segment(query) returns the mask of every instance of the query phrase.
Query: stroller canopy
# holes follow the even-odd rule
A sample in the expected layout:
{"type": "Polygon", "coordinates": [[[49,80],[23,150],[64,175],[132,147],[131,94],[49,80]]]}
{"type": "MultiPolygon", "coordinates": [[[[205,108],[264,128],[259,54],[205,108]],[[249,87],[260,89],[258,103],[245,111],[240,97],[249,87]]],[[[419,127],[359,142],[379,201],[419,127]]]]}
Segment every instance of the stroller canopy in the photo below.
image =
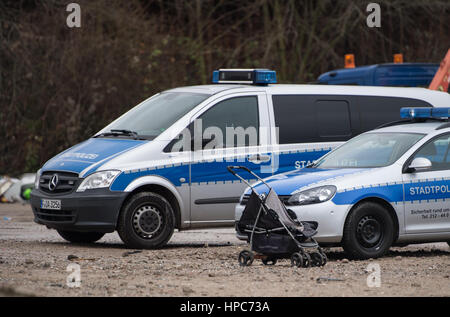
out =
{"type": "Polygon", "coordinates": [[[268,230],[278,229],[283,226],[280,222],[293,231],[303,232],[303,224],[291,218],[285,206],[273,189],[271,189],[265,198],[260,197],[254,190],[252,192],[238,224],[239,229],[244,230],[255,225],[260,208],[264,208],[265,212],[261,213],[256,227],[268,230]]]}

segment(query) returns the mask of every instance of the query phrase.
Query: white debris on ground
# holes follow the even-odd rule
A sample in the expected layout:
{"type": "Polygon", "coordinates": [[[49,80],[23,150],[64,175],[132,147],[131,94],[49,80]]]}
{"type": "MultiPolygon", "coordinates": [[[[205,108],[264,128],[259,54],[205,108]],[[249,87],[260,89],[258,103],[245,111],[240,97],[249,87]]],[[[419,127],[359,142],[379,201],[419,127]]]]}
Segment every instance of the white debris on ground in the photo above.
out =
{"type": "Polygon", "coordinates": [[[0,202],[3,203],[15,203],[13,202],[26,203],[30,199],[30,195],[31,191],[34,187],[34,184],[36,175],[31,173],[27,173],[18,178],[12,178],[8,176],[0,176],[0,202]]]}

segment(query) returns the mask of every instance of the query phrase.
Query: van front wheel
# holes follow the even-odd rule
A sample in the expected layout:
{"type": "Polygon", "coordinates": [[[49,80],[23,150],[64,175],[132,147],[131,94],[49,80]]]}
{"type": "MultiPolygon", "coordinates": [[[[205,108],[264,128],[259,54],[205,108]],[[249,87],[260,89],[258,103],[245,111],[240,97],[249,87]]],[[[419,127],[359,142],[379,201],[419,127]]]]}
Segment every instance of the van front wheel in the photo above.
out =
{"type": "Polygon", "coordinates": [[[124,206],[119,217],[118,226],[117,230],[120,237],[127,247],[139,249],[153,249],[162,247],[167,244],[174,231],[175,223],[175,218],[173,210],[169,202],[162,196],[158,194],[149,192],[141,192],[132,196],[124,206]]]}

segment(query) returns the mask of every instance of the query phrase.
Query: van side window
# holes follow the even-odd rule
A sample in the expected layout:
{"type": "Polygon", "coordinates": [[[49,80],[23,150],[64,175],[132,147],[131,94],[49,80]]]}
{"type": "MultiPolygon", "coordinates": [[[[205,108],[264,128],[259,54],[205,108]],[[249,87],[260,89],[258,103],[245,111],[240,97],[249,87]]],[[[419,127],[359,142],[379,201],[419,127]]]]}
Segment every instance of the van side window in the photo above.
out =
{"type": "Polygon", "coordinates": [[[273,95],[273,103],[275,120],[275,124],[278,129],[279,144],[308,143],[334,141],[347,141],[352,135],[349,102],[338,96],[290,95],[273,95]]]}
{"type": "Polygon", "coordinates": [[[424,101],[410,98],[394,97],[366,96],[355,96],[354,99],[360,114],[361,126],[361,132],[369,131],[378,127],[383,124],[395,121],[400,119],[400,109],[403,107],[431,107],[433,106],[424,101]]]}
{"type": "Polygon", "coordinates": [[[420,157],[429,159],[432,163],[432,167],[430,171],[435,171],[450,170],[450,134],[446,134],[439,137],[426,144],[415,154],[413,159],[420,157]]]}
{"type": "Polygon", "coordinates": [[[316,119],[316,115],[314,107],[314,99],[310,96],[288,95],[274,95],[272,96],[275,121],[275,125],[278,129],[278,144],[287,144],[313,142],[319,142],[315,121],[316,119]]]}
{"type": "Polygon", "coordinates": [[[225,147],[257,146],[259,142],[259,120],[258,103],[256,95],[247,97],[235,97],[218,103],[204,113],[196,120],[201,119],[202,131],[204,140],[215,139],[218,148],[225,147]]]}
{"type": "Polygon", "coordinates": [[[350,137],[352,133],[351,129],[349,104],[347,101],[337,100],[318,100],[315,105],[317,116],[317,121],[318,133],[321,138],[340,137],[350,137]]]}

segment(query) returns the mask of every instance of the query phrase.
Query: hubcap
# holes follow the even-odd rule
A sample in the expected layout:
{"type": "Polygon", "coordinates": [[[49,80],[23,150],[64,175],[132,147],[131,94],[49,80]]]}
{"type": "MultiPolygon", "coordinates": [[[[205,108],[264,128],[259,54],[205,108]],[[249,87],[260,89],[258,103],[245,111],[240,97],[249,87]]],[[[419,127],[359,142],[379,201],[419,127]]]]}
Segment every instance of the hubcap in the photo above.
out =
{"type": "Polygon", "coordinates": [[[158,232],[162,225],[162,218],[161,214],[159,210],[153,206],[145,205],[140,207],[134,212],[133,217],[133,227],[136,233],[140,236],[144,238],[149,238],[158,232]]]}
{"type": "Polygon", "coordinates": [[[363,246],[371,248],[377,245],[382,239],[383,235],[382,226],[378,220],[371,216],[364,216],[359,222],[357,228],[357,236],[359,241],[363,246]]]}

